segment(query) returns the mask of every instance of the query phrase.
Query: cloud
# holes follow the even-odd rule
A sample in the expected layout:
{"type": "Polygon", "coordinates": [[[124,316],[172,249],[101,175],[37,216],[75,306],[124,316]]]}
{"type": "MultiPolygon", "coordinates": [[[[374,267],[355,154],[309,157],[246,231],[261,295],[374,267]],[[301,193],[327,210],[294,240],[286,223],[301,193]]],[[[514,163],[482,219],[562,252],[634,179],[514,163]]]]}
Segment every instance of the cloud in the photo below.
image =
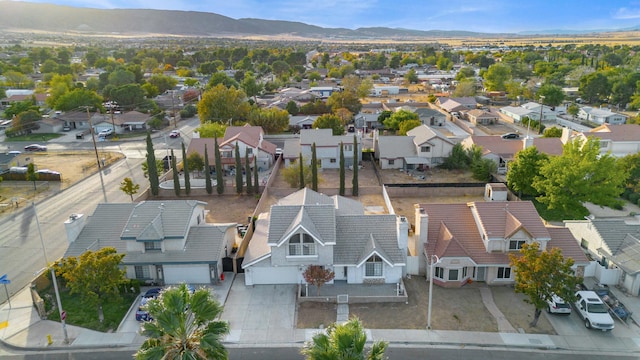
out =
{"type": "Polygon", "coordinates": [[[635,9],[623,7],[621,8],[620,8],[613,14],[613,18],[618,19],[635,19],[640,18],[640,8],[635,8],[635,9]]]}

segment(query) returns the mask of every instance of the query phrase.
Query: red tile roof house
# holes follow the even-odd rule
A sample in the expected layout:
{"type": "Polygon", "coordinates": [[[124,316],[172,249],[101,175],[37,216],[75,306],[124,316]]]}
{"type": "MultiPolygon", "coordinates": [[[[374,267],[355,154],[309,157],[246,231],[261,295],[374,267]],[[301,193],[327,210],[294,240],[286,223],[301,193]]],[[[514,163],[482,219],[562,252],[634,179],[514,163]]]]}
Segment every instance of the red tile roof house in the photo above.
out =
{"type": "Polygon", "coordinates": [[[498,164],[497,174],[506,174],[508,167],[508,163],[514,159],[517,152],[531,146],[535,146],[539,152],[549,155],[561,155],[563,150],[563,145],[560,138],[529,138],[525,137],[522,139],[504,139],[500,136],[469,136],[461,142],[462,146],[466,149],[470,149],[474,145],[479,146],[482,150],[482,154],[483,158],[488,158],[494,161],[498,164]]]}
{"type": "MultiPolygon", "coordinates": [[[[276,149],[276,145],[263,139],[264,133],[262,127],[246,125],[244,126],[235,126],[227,127],[224,138],[218,140],[223,168],[227,170],[235,167],[235,146],[238,146],[242,164],[244,167],[245,151],[249,152],[249,161],[260,170],[264,170],[270,168],[274,162],[276,149]]],[[[190,143],[186,153],[196,152],[203,156],[206,143],[210,167],[215,168],[215,139],[211,138],[193,138],[190,143]]]]}
{"type": "Polygon", "coordinates": [[[434,284],[445,287],[460,287],[471,281],[485,282],[490,285],[505,285],[514,283],[514,272],[510,265],[509,255],[518,253],[523,244],[539,243],[542,249],[561,248],[563,256],[573,258],[576,275],[582,276],[589,261],[569,229],[563,227],[545,226],[531,201],[510,202],[506,201],[494,201],[492,202],[473,202],[457,204],[415,204],[415,229],[414,242],[416,253],[421,252],[421,261],[425,263],[427,276],[432,255],[436,255],[439,261],[434,267],[434,284]]]}

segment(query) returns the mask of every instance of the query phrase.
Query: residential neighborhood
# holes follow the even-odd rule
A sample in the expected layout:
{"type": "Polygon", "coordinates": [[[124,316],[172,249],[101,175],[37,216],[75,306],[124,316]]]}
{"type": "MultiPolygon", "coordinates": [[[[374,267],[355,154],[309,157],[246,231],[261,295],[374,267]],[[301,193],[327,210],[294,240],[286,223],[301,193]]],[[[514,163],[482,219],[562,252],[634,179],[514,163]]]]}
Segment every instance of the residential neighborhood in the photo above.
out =
{"type": "MultiPolygon", "coordinates": [[[[636,354],[640,349],[640,90],[633,65],[639,56],[628,46],[562,45],[518,46],[439,43],[401,46],[289,43],[277,45],[238,39],[224,45],[201,38],[184,47],[155,39],[103,40],[76,46],[13,45],[0,38],[0,76],[0,221],[3,225],[0,304],[0,340],[9,347],[47,349],[148,346],[154,333],[148,330],[169,306],[162,301],[207,299],[216,309],[208,324],[220,322],[219,343],[228,348],[286,346],[304,348],[320,335],[358,319],[371,340],[402,344],[491,347],[591,352],[620,347],[619,355],[636,354]],[[593,321],[588,307],[597,303],[613,325],[593,321]]],[[[190,316],[199,310],[196,303],[180,306],[176,316],[190,316]]]]}

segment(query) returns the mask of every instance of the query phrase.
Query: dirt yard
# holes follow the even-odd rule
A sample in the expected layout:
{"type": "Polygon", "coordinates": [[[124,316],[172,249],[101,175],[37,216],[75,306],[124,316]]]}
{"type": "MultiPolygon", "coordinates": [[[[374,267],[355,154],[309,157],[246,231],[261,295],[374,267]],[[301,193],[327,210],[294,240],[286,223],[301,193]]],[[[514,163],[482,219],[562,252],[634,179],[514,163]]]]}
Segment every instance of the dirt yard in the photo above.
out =
{"type": "MultiPolygon", "coordinates": [[[[497,323],[482,303],[479,288],[485,284],[473,283],[458,289],[450,289],[434,286],[431,325],[433,329],[441,330],[498,332],[497,323]]],[[[425,278],[415,276],[405,282],[410,303],[349,304],[349,316],[356,316],[361,319],[366,328],[385,329],[425,329],[427,324],[428,296],[428,285],[425,278]]],[[[533,315],[533,308],[523,301],[524,297],[520,294],[516,294],[512,287],[491,287],[495,303],[515,329],[522,329],[525,333],[546,334],[556,334],[544,313],[541,317],[536,328],[528,327],[533,315]]],[[[297,328],[317,328],[321,325],[325,326],[336,321],[337,309],[336,304],[306,302],[299,304],[297,315],[297,328]]]]}
{"type": "Polygon", "coordinates": [[[405,172],[398,169],[390,169],[380,170],[381,176],[385,184],[412,183],[445,183],[468,182],[478,182],[477,180],[473,179],[471,171],[459,170],[444,170],[435,168],[423,171],[415,171],[405,172]]]}
{"type": "MultiPolygon", "coordinates": [[[[62,179],[61,183],[54,182],[38,185],[41,188],[34,191],[33,186],[29,183],[18,181],[6,181],[0,188],[0,204],[5,204],[10,202],[12,197],[19,197],[29,199],[39,199],[72,186],[77,182],[96,172],[98,168],[95,152],[89,151],[71,151],[65,152],[22,153],[15,159],[16,165],[28,163],[30,158],[36,166],[36,169],[47,169],[60,172],[62,179]]],[[[123,154],[115,152],[98,152],[100,159],[104,159],[107,166],[123,158],[123,154]]],[[[12,207],[4,207],[5,212],[12,207]]]]}

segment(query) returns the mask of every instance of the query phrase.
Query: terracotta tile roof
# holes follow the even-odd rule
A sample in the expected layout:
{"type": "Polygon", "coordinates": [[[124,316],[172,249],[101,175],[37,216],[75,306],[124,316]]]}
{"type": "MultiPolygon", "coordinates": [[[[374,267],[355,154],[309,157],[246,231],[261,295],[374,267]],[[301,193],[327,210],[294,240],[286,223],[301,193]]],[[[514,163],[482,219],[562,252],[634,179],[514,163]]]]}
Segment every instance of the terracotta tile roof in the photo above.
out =
{"type": "Polygon", "coordinates": [[[563,151],[563,145],[560,138],[544,138],[540,137],[534,139],[534,144],[540,153],[543,153],[549,155],[561,155],[563,151]]]}
{"type": "Polygon", "coordinates": [[[582,264],[587,265],[589,261],[584,252],[571,232],[570,229],[563,227],[548,227],[547,229],[552,238],[552,240],[548,242],[547,249],[556,248],[560,248],[564,257],[573,259],[575,264],[582,264]]]}
{"type": "Polygon", "coordinates": [[[261,134],[263,134],[263,129],[259,126],[254,126],[246,125],[244,126],[233,126],[227,127],[225,133],[224,137],[221,142],[221,143],[235,142],[236,139],[238,139],[249,145],[253,147],[257,147],[258,146],[261,134]]]}
{"type": "Polygon", "coordinates": [[[600,139],[604,139],[616,141],[640,141],[640,125],[634,124],[622,124],[618,125],[604,124],[588,132],[584,132],[583,135],[587,137],[591,136],[596,137],[600,139]]]}
{"type": "MultiPolygon", "coordinates": [[[[471,136],[472,143],[483,148],[483,153],[492,153],[500,156],[506,159],[514,158],[516,153],[524,148],[523,139],[504,139],[500,136],[478,136],[471,136]]],[[[549,155],[562,155],[562,143],[560,138],[534,138],[533,144],[535,145],[539,152],[549,155]]]]}
{"type": "Polygon", "coordinates": [[[549,239],[549,234],[536,209],[531,201],[520,201],[516,202],[504,201],[494,201],[490,202],[475,202],[470,204],[479,219],[480,224],[488,235],[502,238],[509,237],[509,233],[507,223],[513,225],[514,218],[521,223],[521,227],[527,231],[532,237],[536,238],[549,239]]]}

